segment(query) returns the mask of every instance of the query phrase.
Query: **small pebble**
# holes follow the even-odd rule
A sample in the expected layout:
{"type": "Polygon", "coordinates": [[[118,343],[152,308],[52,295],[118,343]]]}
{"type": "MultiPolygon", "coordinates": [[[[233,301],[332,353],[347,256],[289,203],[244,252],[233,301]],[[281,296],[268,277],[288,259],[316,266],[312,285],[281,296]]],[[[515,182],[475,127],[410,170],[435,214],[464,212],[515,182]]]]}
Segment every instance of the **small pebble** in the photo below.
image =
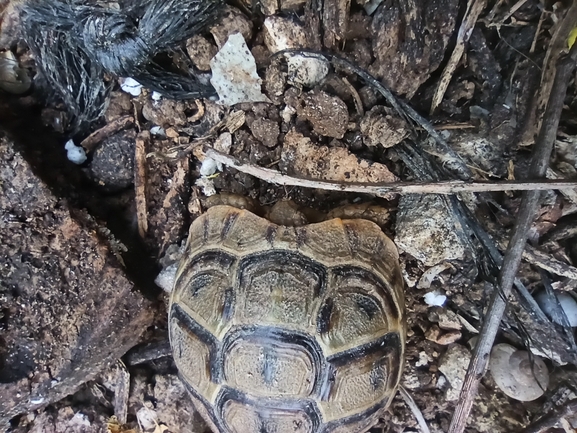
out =
{"type": "Polygon", "coordinates": [[[72,139],[67,141],[65,145],[65,149],[67,152],[67,158],[72,162],[79,165],[84,163],[87,159],[85,151],[81,146],[76,146],[72,139]]]}
{"type": "Polygon", "coordinates": [[[169,293],[172,291],[174,284],[178,267],[178,262],[173,264],[161,270],[161,271],[158,275],[155,280],[155,284],[161,288],[166,292],[169,293]]]}
{"type": "Polygon", "coordinates": [[[140,95],[143,87],[141,84],[132,78],[126,78],[122,80],[121,81],[121,89],[125,92],[130,94],[131,95],[136,97],[140,95]]]}
{"type": "Polygon", "coordinates": [[[150,129],[150,133],[155,136],[162,137],[166,137],[166,132],[162,127],[158,126],[154,126],[150,129]]]}
{"type": "Polygon", "coordinates": [[[446,296],[437,291],[433,291],[428,293],[424,295],[424,300],[427,305],[432,306],[443,306],[448,298],[446,296]]]}
{"type": "Polygon", "coordinates": [[[211,158],[205,158],[201,165],[200,172],[201,176],[210,176],[214,174],[217,170],[218,166],[217,162],[211,158]]]}

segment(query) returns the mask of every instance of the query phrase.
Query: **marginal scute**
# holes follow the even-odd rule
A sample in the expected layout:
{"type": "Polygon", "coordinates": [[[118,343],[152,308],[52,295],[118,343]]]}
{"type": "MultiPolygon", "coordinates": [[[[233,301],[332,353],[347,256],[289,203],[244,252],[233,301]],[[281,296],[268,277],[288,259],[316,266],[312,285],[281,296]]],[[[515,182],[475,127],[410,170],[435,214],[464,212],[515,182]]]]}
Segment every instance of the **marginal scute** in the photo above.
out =
{"type": "Polygon", "coordinates": [[[278,226],[247,211],[225,206],[215,206],[191,224],[186,248],[171,296],[169,328],[175,363],[200,412],[222,433],[335,433],[358,433],[374,424],[393,398],[401,376],[406,336],[402,279],[395,246],[374,223],[362,220],[334,220],[298,227],[278,226]]]}

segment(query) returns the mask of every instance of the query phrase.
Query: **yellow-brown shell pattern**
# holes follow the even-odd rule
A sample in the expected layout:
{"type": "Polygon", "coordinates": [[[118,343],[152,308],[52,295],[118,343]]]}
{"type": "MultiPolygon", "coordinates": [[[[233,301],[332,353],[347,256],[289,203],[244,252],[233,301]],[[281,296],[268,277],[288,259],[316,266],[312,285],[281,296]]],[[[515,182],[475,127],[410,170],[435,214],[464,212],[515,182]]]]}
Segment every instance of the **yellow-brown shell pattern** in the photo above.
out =
{"type": "Polygon", "coordinates": [[[247,211],[227,206],[215,206],[193,222],[170,302],[169,329],[175,362],[197,408],[216,433],[279,433],[362,432],[374,424],[393,398],[401,376],[406,339],[403,286],[396,247],[374,223],[364,220],[333,220],[301,227],[278,226],[247,211]]]}

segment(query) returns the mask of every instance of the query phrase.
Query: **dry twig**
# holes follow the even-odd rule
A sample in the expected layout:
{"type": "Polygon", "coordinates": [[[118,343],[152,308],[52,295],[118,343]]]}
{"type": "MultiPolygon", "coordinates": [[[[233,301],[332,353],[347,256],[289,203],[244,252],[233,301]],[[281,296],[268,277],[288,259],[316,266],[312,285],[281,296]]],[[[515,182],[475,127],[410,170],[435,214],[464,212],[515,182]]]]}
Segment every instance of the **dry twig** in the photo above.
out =
{"type": "Polygon", "coordinates": [[[112,121],[101,128],[95,131],[83,140],[80,144],[87,152],[92,152],[100,142],[101,142],[106,138],[126,128],[134,123],[134,117],[127,115],[118,118],[112,121]]]}
{"type": "Polygon", "coordinates": [[[527,245],[522,258],[529,263],[534,265],[553,274],[566,277],[577,281],[577,268],[573,266],[556,259],[549,254],[547,254],[529,245],[527,245]]]}
{"type": "Polygon", "coordinates": [[[367,183],[340,182],[300,178],[282,174],[278,171],[239,161],[235,158],[221,153],[209,148],[205,153],[209,158],[270,183],[336,191],[361,193],[382,196],[388,193],[414,194],[423,194],[427,193],[438,194],[455,194],[461,192],[508,191],[516,190],[521,191],[577,188],[577,182],[573,181],[522,181],[484,182],[447,181],[437,182],[396,182],[375,184],[367,183]]]}
{"type": "Polygon", "coordinates": [[[533,143],[534,137],[539,128],[540,122],[552,88],[558,65],[558,58],[566,47],[568,35],[577,21],[577,2],[572,2],[564,17],[556,26],[550,41],[543,64],[541,79],[539,86],[539,93],[536,99],[531,106],[528,114],[526,123],[528,126],[521,141],[520,145],[529,145],[533,143]]]}
{"type": "MultiPolygon", "coordinates": [[[[449,428],[449,433],[459,433],[463,432],[476,395],[480,380],[485,373],[490,351],[493,345],[515,278],[523,253],[529,229],[535,216],[539,204],[540,192],[536,191],[526,191],[523,196],[515,227],[502,264],[498,282],[499,286],[493,293],[480,335],[471,360],[457,406],[449,428]]],[[[573,73],[577,59],[577,43],[572,48],[568,56],[560,58],[541,128],[534,148],[529,174],[533,178],[544,178],[548,166],[551,153],[555,140],[568,84],[573,73]]]]}
{"type": "Polygon", "coordinates": [[[146,193],[146,151],[147,145],[150,141],[150,134],[147,130],[143,132],[139,133],[136,139],[135,154],[135,177],[134,181],[135,189],[135,197],[137,221],[139,234],[141,238],[145,237],[148,230],[147,208],[146,193]]]}
{"type": "Polygon", "coordinates": [[[472,33],[476,22],[486,5],[487,0],[469,0],[467,3],[467,8],[459,29],[455,47],[447,64],[444,69],[440,80],[432,100],[430,113],[433,114],[442,101],[454,73],[465,51],[465,47],[472,33]]]}

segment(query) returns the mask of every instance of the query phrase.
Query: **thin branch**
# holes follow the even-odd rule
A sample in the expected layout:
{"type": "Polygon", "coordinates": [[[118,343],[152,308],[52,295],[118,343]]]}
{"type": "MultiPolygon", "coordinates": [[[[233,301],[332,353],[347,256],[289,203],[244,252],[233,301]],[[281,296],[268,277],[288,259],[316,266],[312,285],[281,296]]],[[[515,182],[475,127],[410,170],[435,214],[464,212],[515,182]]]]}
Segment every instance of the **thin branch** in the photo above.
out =
{"type": "Polygon", "coordinates": [[[455,71],[465,51],[466,45],[471,35],[477,21],[487,2],[486,0],[468,0],[467,7],[459,29],[455,46],[450,58],[444,69],[433,98],[429,114],[433,114],[441,103],[455,71]]]}
{"type": "Polygon", "coordinates": [[[462,192],[509,191],[531,191],[575,189],[577,188],[577,181],[519,181],[485,182],[445,181],[439,182],[402,182],[380,183],[364,183],[342,182],[308,179],[295,177],[283,174],[278,171],[239,161],[235,158],[221,153],[213,149],[208,149],[205,154],[213,160],[270,183],[327,190],[368,194],[379,196],[392,193],[411,194],[454,194],[462,192]]]}
{"type": "Polygon", "coordinates": [[[422,433],[430,433],[430,431],[422,413],[412,397],[403,386],[399,386],[399,392],[401,396],[415,417],[418,423],[422,433]]]}
{"type": "Polygon", "coordinates": [[[94,150],[98,144],[108,137],[126,128],[134,123],[134,117],[127,115],[118,118],[106,124],[106,125],[90,134],[90,135],[83,140],[80,144],[88,153],[94,150]]]}
{"type": "Polygon", "coordinates": [[[147,193],[146,189],[147,177],[147,171],[146,150],[150,143],[150,134],[148,131],[140,132],[136,138],[135,151],[135,164],[134,177],[135,195],[136,211],[138,226],[139,236],[144,239],[148,230],[147,205],[147,193]]]}
{"type": "MultiPolygon", "coordinates": [[[[463,433],[478,389],[479,383],[485,372],[489,357],[515,278],[523,253],[529,229],[535,217],[541,193],[537,191],[527,191],[523,195],[516,224],[504,258],[499,277],[499,287],[493,293],[478,341],[466,375],[464,383],[456,409],[449,428],[448,433],[463,433]]],[[[577,43],[572,48],[568,56],[562,57],[559,61],[554,82],[543,118],[543,122],[533,152],[529,175],[533,178],[541,178],[545,175],[555,140],[568,84],[577,62],[577,43]]]]}

